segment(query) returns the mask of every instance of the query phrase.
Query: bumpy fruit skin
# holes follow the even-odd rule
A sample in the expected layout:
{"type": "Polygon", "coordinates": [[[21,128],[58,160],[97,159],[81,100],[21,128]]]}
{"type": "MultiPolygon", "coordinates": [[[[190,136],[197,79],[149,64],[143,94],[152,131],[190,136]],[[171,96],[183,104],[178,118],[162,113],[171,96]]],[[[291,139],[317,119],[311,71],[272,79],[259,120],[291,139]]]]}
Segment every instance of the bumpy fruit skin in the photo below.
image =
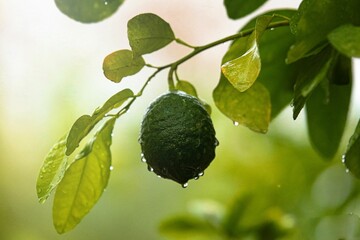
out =
{"type": "Polygon", "coordinates": [[[171,91],[157,98],[148,108],[144,116],[142,123],[139,141],[141,145],[143,156],[151,169],[158,175],[164,178],[173,180],[183,185],[193,178],[197,179],[209,165],[215,156],[215,149],[218,144],[212,122],[208,113],[198,99],[183,92],[177,91],[171,91]]]}

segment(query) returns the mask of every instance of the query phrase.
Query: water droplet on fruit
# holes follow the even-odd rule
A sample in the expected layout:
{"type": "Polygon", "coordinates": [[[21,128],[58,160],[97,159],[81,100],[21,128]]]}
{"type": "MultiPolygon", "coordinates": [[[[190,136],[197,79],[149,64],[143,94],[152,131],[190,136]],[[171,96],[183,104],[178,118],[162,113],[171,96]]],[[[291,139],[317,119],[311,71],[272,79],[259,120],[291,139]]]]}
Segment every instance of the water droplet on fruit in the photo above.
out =
{"type": "Polygon", "coordinates": [[[348,173],[351,171],[348,169],[345,170],[347,174],[348,173]]]}
{"type": "Polygon", "coordinates": [[[141,162],[146,163],[146,160],[143,153],[141,153],[141,162]]]}
{"type": "Polygon", "coordinates": [[[215,137],[215,143],[214,144],[215,146],[219,146],[219,142],[215,137]]]}
{"type": "Polygon", "coordinates": [[[111,171],[115,168],[113,166],[110,166],[110,171],[111,171]]]}
{"type": "Polygon", "coordinates": [[[343,155],[342,156],[342,163],[345,164],[346,158],[345,154],[343,155]]]}
{"type": "Polygon", "coordinates": [[[236,126],[240,125],[239,124],[239,122],[235,121],[233,121],[233,125],[236,126]]]}
{"type": "Polygon", "coordinates": [[[204,172],[201,172],[199,173],[198,174],[199,177],[204,176],[204,172]]]}
{"type": "Polygon", "coordinates": [[[198,180],[199,178],[199,176],[197,176],[193,178],[195,179],[193,180],[198,180]]]}
{"type": "Polygon", "coordinates": [[[108,2],[106,1],[103,3],[106,5],[108,5],[108,2]]]}
{"type": "Polygon", "coordinates": [[[147,168],[149,170],[147,171],[153,172],[154,170],[149,164],[147,168]]]}
{"type": "Polygon", "coordinates": [[[188,182],[187,182],[183,184],[182,185],[183,188],[187,188],[188,186],[188,182]]]}
{"type": "Polygon", "coordinates": [[[162,176],[158,175],[157,176],[158,178],[162,178],[162,176]]]}
{"type": "Polygon", "coordinates": [[[270,28],[271,32],[272,31],[276,28],[270,28]]]}

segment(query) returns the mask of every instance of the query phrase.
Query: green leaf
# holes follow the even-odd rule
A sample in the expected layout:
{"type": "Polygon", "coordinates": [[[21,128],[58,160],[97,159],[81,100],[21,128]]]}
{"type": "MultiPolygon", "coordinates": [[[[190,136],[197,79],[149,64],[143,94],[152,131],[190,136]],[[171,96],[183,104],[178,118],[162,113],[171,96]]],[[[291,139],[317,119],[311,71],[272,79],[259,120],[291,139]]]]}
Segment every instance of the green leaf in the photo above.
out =
{"type": "Polygon", "coordinates": [[[182,80],[179,80],[177,83],[175,88],[178,90],[185,92],[193,96],[198,97],[197,93],[195,88],[190,82],[182,80]]]}
{"type": "MultiPolygon", "coordinates": [[[[290,103],[293,95],[293,83],[297,72],[294,65],[287,65],[284,60],[287,53],[288,47],[293,43],[293,37],[288,27],[282,27],[267,32],[260,38],[259,49],[261,57],[262,69],[256,83],[260,83],[261,89],[266,88],[264,99],[259,103],[263,105],[256,106],[256,94],[252,100],[250,95],[245,96],[235,89],[226,79],[222,74],[218,85],[213,92],[213,97],[216,105],[220,111],[235,122],[241,123],[235,115],[243,115],[248,117],[247,122],[252,121],[246,111],[252,112],[252,117],[262,122],[260,129],[267,129],[269,118],[268,113],[273,118],[286,106],[290,103]],[[251,105],[242,109],[247,103],[244,99],[251,102],[251,105]],[[256,108],[262,109],[256,117],[256,108]],[[226,95],[228,91],[230,93],[229,97],[226,95]],[[269,92],[271,102],[269,102],[269,92]],[[251,109],[254,104],[255,108],[251,109]]],[[[246,51],[247,38],[245,37],[234,41],[221,61],[225,62],[240,56],[246,51]]],[[[278,10],[267,14],[277,13],[286,16],[291,17],[294,12],[293,10],[278,10]]],[[[255,20],[251,20],[242,30],[250,29],[255,26],[255,20]]],[[[276,16],[273,20],[278,19],[276,16]]]]}
{"type": "Polygon", "coordinates": [[[237,58],[227,62],[222,65],[221,70],[224,75],[235,88],[241,92],[246,91],[254,83],[258,76],[260,72],[261,68],[261,63],[258,45],[258,40],[259,42],[261,36],[268,26],[272,20],[273,16],[264,15],[257,18],[255,26],[255,29],[248,39],[246,48],[247,50],[244,54],[237,58]]]}
{"type": "Polygon", "coordinates": [[[135,55],[141,55],[153,52],[160,49],[164,47],[170,43],[175,40],[175,36],[169,24],[157,15],[150,13],[146,13],[144,14],[140,14],[129,20],[127,25],[128,29],[128,35],[129,43],[135,55]]]}
{"type": "Polygon", "coordinates": [[[344,24],[360,25],[360,14],[358,14],[358,9],[360,9],[360,1],[356,0],[334,0],[330,1],[316,0],[303,0],[298,10],[298,14],[293,17],[291,23],[292,29],[296,37],[296,42],[290,49],[288,53],[287,62],[290,63],[294,62],[300,59],[317,53],[319,48],[326,44],[328,34],[334,29],[344,24]]]}
{"type": "Polygon", "coordinates": [[[177,83],[175,88],[178,90],[185,92],[188,94],[189,94],[198,98],[201,102],[205,108],[208,113],[211,114],[212,111],[211,106],[201,99],[198,96],[195,88],[190,82],[182,80],[179,80],[177,83]]]}
{"type": "Polygon", "coordinates": [[[134,96],[133,92],[129,89],[124,89],[114,95],[107,100],[103,106],[95,110],[92,116],[88,115],[84,115],[77,119],[70,130],[67,140],[66,145],[67,149],[66,150],[66,155],[70,155],[79,145],[80,141],[91,131],[98,122],[102,120],[107,113],[115,108],[117,108],[123,104],[126,100],[134,96]]]}
{"type": "Polygon", "coordinates": [[[50,195],[53,189],[57,188],[56,187],[63,177],[67,166],[67,162],[68,158],[65,154],[66,148],[66,136],[64,136],[53,146],[47,155],[41,168],[40,172],[38,176],[36,187],[37,191],[37,195],[40,203],[44,203],[50,195]]]}
{"type": "Polygon", "coordinates": [[[347,117],[349,107],[351,92],[351,84],[345,85],[337,85],[329,83],[325,90],[321,84],[313,91],[306,104],[307,122],[310,139],[313,146],[323,157],[330,159],[335,155],[340,143],[343,133],[347,117]]]}
{"type": "Polygon", "coordinates": [[[268,0],[224,0],[224,4],[227,12],[228,17],[232,19],[238,19],[243,17],[251,13],[257,9],[267,1],[268,0]]]}
{"type": "Polygon", "coordinates": [[[110,174],[111,160],[111,155],[110,146],[112,141],[111,136],[116,119],[115,117],[106,122],[84,149],[76,158],[75,162],[69,167],[65,174],[56,191],[53,206],[53,219],[54,225],[58,233],[64,233],[69,231],[74,228],[91,209],[99,199],[107,185],[110,174]]]}
{"type": "Polygon", "coordinates": [[[69,17],[77,21],[84,23],[90,23],[97,22],[101,21],[110,16],[116,11],[123,2],[123,0],[55,0],[56,5],[60,11],[69,17]]]}
{"type": "Polygon", "coordinates": [[[358,27],[351,25],[343,25],[333,30],[328,36],[328,38],[331,44],[340,52],[349,57],[355,57],[360,58],[360,27],[358,27]]]}
{"type": "Polygon", "coordinates": [[[360,118],[357,125],[357,126],[355,130],[348,143],[347,149],[343,157],[343,160],[347,168],[358,178],[360,178],[360,118]]]}
{"type": "Polygon", "coordinates": [[[322,81],[326,80],[336,57],[335,51],[329,46],[328,46],[316,55],[309,57],[305,59],[298,65],[298,69],[299,73],[294,87],[294,98],[293,103],[294,107],[293,112],[293,118],[296,119],[298,115],[304,106],[308,98],[312,92],[322,81]]]}
{"type": "Polygon", "coordinates": [[[270,120],[271,110],[270,95],[267,89],[259,82],[255,82],[251,88],[244,92],[240,92],[233,87],[226,79],[225,77],[221,76],[220,81],[213,93],[213,97],[216,105],[220,111],[233,121],[235,125],[241,124],[256,132],[265,133],[267,132],[270,120]]]}
{"type": "Polygon", "coordinates": [[[114,52],[104,58],[103,67],[104,74],[108,79],[114,82],[119,83],[124,77],[133,75],[139,72],[145,65],[144,59],[140,56],[133,56],[133,52],[129,50],[121,50],[114,52]]]}

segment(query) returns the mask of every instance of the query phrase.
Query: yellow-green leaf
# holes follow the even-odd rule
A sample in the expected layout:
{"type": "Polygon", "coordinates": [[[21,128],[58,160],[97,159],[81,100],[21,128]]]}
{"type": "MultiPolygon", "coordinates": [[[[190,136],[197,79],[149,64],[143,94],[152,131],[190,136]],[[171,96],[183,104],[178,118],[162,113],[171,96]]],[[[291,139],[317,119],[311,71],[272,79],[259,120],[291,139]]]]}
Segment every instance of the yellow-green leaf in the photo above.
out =
{"type": "Polygon", "coordinates": [[[243,92],[250,88],[256,80],[259,75],[261,68],[261,61],[259,51],[258,42],[261,36],[266,29],[274,16],[265,15],[259,17],[256,21],[255,29],[248,39],[247,46],[247,50],[244,54],[237,58],[227,62],[222,65],[221,69],[223,74],[229,81],[238,91],[243,92]]]}
{"type": "Polygon", "coordinates": [[[153,52],[160,49],[164,47],[170,43],[175,40],[175,36],[169,24],[157,15],[150,13],[145,13],[136,16],[128,21],[127,28],[128,26],[128,35],[129,43],[135,55],[141,55],[153,52]]]}
{"type": "Polygon", "coordinates": [[[103,71],[105,76],[110,80],[114,82],[119,83],[124,77],[133,75],[140,71],[145,65],[144,59],[140,56],[134,56],[132,51],[128,50],[120,50],[115,52],[114,52],[109,55],[105,57],[103,64],[103,71]]]}
{"type": "Polygon", "coordinates": [[[53,189],[56,187],[63,177],[67,166],[67,162],[68,158],[65,154],[66,146],[66,136],[64,136],[53,146],[47,155],[41,168],[40,172],[38,176],[36,187],[37,191],[37,195],[40,203],[45,202],[50,195],[53,189]]]}
{"type": "Polygon", "coordinates": [[[94,137],[84,149],[76,158],[73,164],[69,167],[57,188],[54,200],[53,209],[53,219],[54,225],[58,233],[64,233],[69,231],[74,228],[91,209],[96,203],[102,194],[107,185],[110,174],[111,160],[111,155],[110,146],[112,141],[111,136],[116,118],[112,118],[106,122],[102,128],[98,131],[94,137]]]}
{"type": "Polygon", "coordinates": [[[241,124],[249,128],[254,131],[262,133],[267,133],[268,128],[271,117],[271,104],[270,95],[267,89],[259,82],[255,82],[251,88],[244,92],[240,92],[237,90],[228,82],[224,76],[221,76],[220,81],[213,93],[213,97],[216,105],[220,111],[233,121],[236,125],[241,124]]]}
{"type": "Polygon", "coordinates": [[[84,115],[77,119],[70,130],[67,140],[66,145],[67,149],[66,150],[66,155],[70,155],[79,145],[80,141],[90,132],[99,121],[101,121],[108,112],[120,106],[128,99],[134,96],[133,92],[129,89],[124,89],[114,95],[107,100],[103,106],[95,110],[92,116],[88,115],[84,115]]]}
{"type": "Polygon", "coordinates": [[[190,82],[182,80],[179,80],[177,83],[175,88],[178,90],[185,92],[193,96],[198,97],[197,93],[195,88],[190,82]]]}

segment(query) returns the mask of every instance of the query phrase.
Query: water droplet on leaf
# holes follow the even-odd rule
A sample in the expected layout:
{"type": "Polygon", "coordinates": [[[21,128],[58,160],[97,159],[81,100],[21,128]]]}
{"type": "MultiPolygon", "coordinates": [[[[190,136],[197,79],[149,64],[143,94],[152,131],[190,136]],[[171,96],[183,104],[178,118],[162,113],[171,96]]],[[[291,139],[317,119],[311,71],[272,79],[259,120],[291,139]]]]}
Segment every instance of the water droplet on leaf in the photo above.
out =
{"type": "Polygon", "coordinates": [[[347,174],[348,173],[351,171],[348,169],[345,170],[347,174]]]}
{"type": "Polygon", "coordinates": [[[239,122],[234,121],[233,124],[234,126],[238,126],[239,124],[239,122]]]}
{"type": "Polygon", "coordinates": [[[345,164],[346,158],[345,154],[343,155],[342,156],[342,163],[345,164]]]}
{"type": "Polygon", "coordinates": [[[110,166],[110,171],[111,171],[115,168],[113,166],[110,166]]]}
{"type": "Polygon", "coordinates": [[[183,188],[187,188],[188,186],[188,182],[187,182],[183,184],[182,185],[183,188]]]}

